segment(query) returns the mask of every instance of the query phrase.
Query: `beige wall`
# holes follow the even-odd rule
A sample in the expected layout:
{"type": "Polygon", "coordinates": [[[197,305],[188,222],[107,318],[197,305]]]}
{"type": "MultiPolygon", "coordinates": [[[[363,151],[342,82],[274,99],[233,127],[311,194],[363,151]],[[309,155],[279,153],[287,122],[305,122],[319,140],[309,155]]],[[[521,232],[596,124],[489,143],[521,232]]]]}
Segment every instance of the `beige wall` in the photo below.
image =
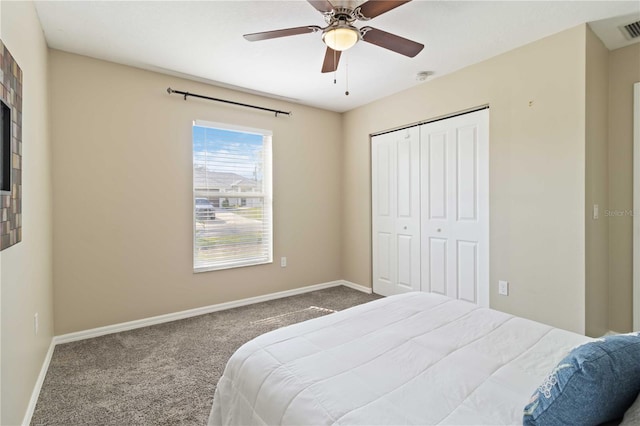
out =
{"type": "Polygon", "coordinates": [[[608,221],[603,212],[608,207],[608,114],[608,50],[597,36],[587,26],[586,39],[586,140],[585,211],[586,271],[585,289],[586,293],[586,334],[594,337],[604,335],[608,330],[608,272],[608,250],[609,246],[608,221]],[[599,205],[600,219],[593,220],[593,204],[599,205]]]}
{"type": "Polygon", "coordinates": [[[582,25],[346,113],[343,126],[344,160],[343,164],[344,188],[342,201],[344,222],[342,245],[344,279],[371,287],[370,154],[369,134],[485,104],[490,104],[490,263],[491,307],[581,333],[585,332],[585,88],[585,47],[586,25],[582,25]],[[511,284],[509,297],[497,295],[498,279],[508,280],[511,284]]]}
{"type": "MultiPolygon", "coordinates": [[[[616,212],[623,212],[633,210],[633,84],[640,81],[640,42],[630,46],[612,51],[609,55],[609,149],[608,153],[609,167],[609,210],[616,212]]],[[[632,216],[627,214],[620,216],[612,216],[607,219],[609,224],[609,280],[610,284],[609,295],[609,326],[612,331],[629,332],[632,328],[632,216]]]]}
{"type": "Polygon", "coordinates": [[[54,50],[50,52],[51,102],[54,184],[54,267],[55,333],[61,334],[341,279],[340,233],[341,167],[341,114],[241,93],[54,50]],[[273,130],[274,232],[274,264],[196,274],[192,273],[192,155],[191,126],[194,118],[273,130]],[[169,88],[293,111],[293,116],[289,117],[196,99],[185,101],[178,95],[169,96],[165,90],[169,88]],[[280,256],[288,256],[288,268],[280,268],[280,256]]]}
{"type": "Polygon", "coordinates": [[[48,113],[47,49],[35,9],[32,2],[11,2],[1,1],[2,14],[1,38],[23,70],[23,215],[22,242],[3,251],[1,258],[1,285],[2,373],[1,383],[2,395],[2,412],[1,425],[11,425],[21,423],[53,334],[51,251],[52,239],[51,216],[51,176],[48,113]],[[39,313],[40,327],[38,336],[34,335],[33,319],[35,311],[39,313]]]}

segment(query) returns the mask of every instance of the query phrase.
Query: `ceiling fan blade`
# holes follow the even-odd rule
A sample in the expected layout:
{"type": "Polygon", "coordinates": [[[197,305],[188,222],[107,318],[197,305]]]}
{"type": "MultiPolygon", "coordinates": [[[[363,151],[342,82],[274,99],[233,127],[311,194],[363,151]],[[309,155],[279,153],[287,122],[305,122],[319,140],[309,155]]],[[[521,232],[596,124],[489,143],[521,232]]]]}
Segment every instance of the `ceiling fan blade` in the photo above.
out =
{"type": "Polygon", "coordinates": [[[367,20],[372,19],[393,9],[411,1],[411,0],[388,1],[386,0],[369,0],[355,9],[356,15],[361,20],[367,20]]]}
{"type": "Polygon", "coordinates": [[[341,53],[341,51],[336,51],[328,47],[327,48],[322,68],[322,73],[332,72],[337,69],[341,53]]]}
{"type": "Polygon", "coordinates": [[[409,57],[415,57],[424,47],[424,45],[408,39],[380,30],[370,27],[364,27],[360,30],[363,34],[362,38],[364,41],[409,57]]]}
{"type": "Polygon", "coordinates": [[[316,32],[320,30],[321,28],[317,26],[302,26],[304,27],[299,27],[277,30],[255,33],[250,34],[246,34],[243,36],[246,40],[251,41],[258,41],[270,39],[275,38],[284,37],[303,34],[316,32]]]}
{"type": "Polygon", "coordinates": [[[307,0],[315,9],[322,13],[328,13],[332,11],[333,9],[333,5],[327,0],[307,0]]]}

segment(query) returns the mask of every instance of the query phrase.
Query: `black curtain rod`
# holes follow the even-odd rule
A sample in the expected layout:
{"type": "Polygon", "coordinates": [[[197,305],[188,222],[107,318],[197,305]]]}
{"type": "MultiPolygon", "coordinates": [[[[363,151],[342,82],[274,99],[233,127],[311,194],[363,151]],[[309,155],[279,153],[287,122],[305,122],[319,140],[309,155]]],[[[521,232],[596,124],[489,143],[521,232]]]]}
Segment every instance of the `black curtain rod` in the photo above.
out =
{"type": "Polygon", "coordinates": [[[227,100],[200,95],[182,91],[174,90],[169,87],[166,91],[170,94],[174,93],[179,94],[184,96],[184,100],[186,100],[188,96],[209,100],[219,102],[225,103],[251,108],[267,111],[275,113],[276,118],[280,114],[291,116],[291,112],[282,111],[269,108],[266,108],[253,105],[236,102],[227,100]]]}

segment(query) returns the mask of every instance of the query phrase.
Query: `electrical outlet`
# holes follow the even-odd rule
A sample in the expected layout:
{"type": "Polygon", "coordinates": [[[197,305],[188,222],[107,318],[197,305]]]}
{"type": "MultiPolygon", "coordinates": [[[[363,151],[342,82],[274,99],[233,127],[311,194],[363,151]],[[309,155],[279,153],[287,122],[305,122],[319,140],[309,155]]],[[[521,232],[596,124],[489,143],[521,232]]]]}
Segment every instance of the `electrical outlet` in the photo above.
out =
{"type": "Polygon", "coordinates": [[[509,292],[509,285],[508,281],[504,281],[500,280],[498,283],[499,286],[498,291],[500,295],[508,296],[509,292]]]}
{"type": "Polygon", "coordinates": [[[38,334],[39,328],[39,318],[38,313],[35,313],[34,316],[34,333],[37,337],[38,334]]]}
{"type": "Polygon", "coordinates": [[[599,218],[599,206],[598,204],[594,204],[593,207],[593,218],[594,220],[598,220],[599,218]]]}
{"type": "Polygon", "coordinates": [[[283,267],[283,268],[287,266],[287,258],[285,257],[281,257],[281,267],[283,267]]]}

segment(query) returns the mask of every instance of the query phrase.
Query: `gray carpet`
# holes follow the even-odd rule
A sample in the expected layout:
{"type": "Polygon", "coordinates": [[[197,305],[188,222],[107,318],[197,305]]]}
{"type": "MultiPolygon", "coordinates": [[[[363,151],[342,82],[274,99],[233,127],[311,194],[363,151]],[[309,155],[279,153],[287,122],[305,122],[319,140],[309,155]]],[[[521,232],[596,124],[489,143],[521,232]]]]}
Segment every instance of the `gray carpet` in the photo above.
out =
{"type": "Polygon", "coordinates": [[[379,298],[344,287],[335,287],[323,290],[167,323],[56,346],[31,423],[39,425],[204,425],[208,417],[216,384],[230,355],[245,342],[259,335],[277,328],[321,316],[379,298]]]}

